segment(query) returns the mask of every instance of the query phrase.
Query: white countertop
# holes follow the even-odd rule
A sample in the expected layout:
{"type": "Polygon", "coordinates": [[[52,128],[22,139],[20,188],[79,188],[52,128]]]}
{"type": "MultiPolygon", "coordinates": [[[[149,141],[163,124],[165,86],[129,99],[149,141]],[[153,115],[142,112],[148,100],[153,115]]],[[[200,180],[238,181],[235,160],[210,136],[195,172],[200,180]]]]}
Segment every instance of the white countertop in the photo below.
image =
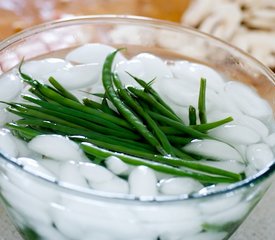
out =
{"type": "MultiPolygon", "coordinates": [[[[231,240],[275,240],[275,230],[275,184],[273,184],[264,197],[253,211],[246,220],[230,239],[231,240]]],[[[6,215],[2,206],[0,206],[0,240],[22,240],[22,239],[17,232],[6,215]]],[[[54,240],[59,240],[57,239],[51,239],[54,240]]]]}

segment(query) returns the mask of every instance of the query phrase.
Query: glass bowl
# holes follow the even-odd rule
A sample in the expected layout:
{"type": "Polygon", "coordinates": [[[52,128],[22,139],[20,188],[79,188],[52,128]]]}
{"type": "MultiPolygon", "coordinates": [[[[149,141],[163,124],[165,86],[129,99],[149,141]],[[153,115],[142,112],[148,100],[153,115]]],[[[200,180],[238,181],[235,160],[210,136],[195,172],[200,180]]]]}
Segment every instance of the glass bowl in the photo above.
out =
{"type": "MultiPolygon", "coordinates": [[[[271,176],[275,169],[275,163],[271,164],[253,176],[224,188],[211,189],[207,191],[188,195],[148,197],[136,197],[131,195],[113,194],[84,189],[36,174],[29,169],[24,168],[17,160],[0,153],[0,195],[7,211],[24,239],[63,240],[67,239],[82,240],[188,240],[217,240],[228,239],[262,197],[270,185],[272,180],[271,176]]],[[[25,60],[46,56],[54,56],[61,55],[69,49],[88,43],[101,43],[119,47],[127,47],[127,52],[129,56],[146,51],[157,55],[167,60],[185,59],[211,66],[225,77],[253,86],[263,98],[270,102],[274,113],[275,107],[275,79],[273,73],[259,62],[238,49],[210,36],[185,27],[167,22],[137,17],[121,16],[99,16],[82,17],[43,24],[22,32],[7,39],[0,44],[0,59],[1,73],[5,73],[18,64],[24,56],[25,60]]]]}

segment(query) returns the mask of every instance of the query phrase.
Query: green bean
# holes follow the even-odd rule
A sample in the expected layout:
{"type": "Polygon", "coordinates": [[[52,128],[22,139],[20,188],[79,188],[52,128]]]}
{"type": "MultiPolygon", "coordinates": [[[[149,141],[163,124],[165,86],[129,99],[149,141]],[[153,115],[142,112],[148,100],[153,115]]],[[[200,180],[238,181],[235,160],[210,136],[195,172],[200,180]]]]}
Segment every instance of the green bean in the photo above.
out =
{"type": "Polygon", "coordinates": [[[120,113],[142,136],[153,146],[161,153],[165,155],[167,154],[165,150],[162,147],[157,140],[151,133],[138,117],[123,103],[117,94],[114,88],[112,80],[112,64],[115,57],[118,51],[115,51],[107,56],[103,66],[102,75],[103,86],[104,86],[106,93],[107,96],[117,109],[120,113]]]}
{"type": "MultiPolygon", "coordinates": [[[[233,121],[233,119],[232,117],[228,117],[226,118],[212,122],[207,123],[203,124],[192,125],[188,126],[196,130],[201,132],[205,132],[207,131],[218,127],[229,122],[233,121]]],[[[177,128],[170,126],[160,126],[161,130],[166,134],[171,135],[182,135],[186,133],[183,131],[181,131],[177,128]]]]}
{"type": "Polygon", "coordinates": [[[22,60],[19,66],[19,74],[24,81],[25,82],[29,84],[36,91],[32,91],[38,96],[39,95],[43,97],[43,98],[47,98],[41,91],[41,89],[47,89],[59,94],[57,90],[53,88],[52,87],[45,84],[42,84],[38,81],[34,79],[28,75],[22,72],[21,69],[23,62],[23,60],[22,60]]]}
{"type": "Polygon", "coordinates": [[[36,88],[40,83],[36,80],[35,80],[28,75],[24,73],[23,73],[21,69],[24,62],[24,58],[23,57],[19,65],[18,70],[19,74],[23,80],[29,84],[33,87],[36,88]]]}
{"type": "Polygon", "coordinates": [[[197,160],[191,156],[180,149],[174,147],[173,150],[178,158],[181,158],[187,160],[197,160]]]}
{"type": "Polygon", "coordinates": [[[131,127],[126,121],[122,119],[100,111],[85,106],[72,100],[66,98],[49,89],[43,87],[40,91],[41,92],[47,97],[51,99],[64,106],[69,107],[82,112],[91,114],[100,118],[111,122],[123,127],[131,129],[131,127]]]}
{"type": "Polygon", "coordinates": [[[14,111],[15,110],[20,112],[25,115],[23,116],[28,116],[32,118],[35,118],[47,120],[55,122],[78,129],[86,129],[74,123],[72,123],[60,118],[46,113],[38,109],[40,108],[35,109],[35,107],[27,108],[25,107],[21,104],[13,104],[11,107],[7,108],[7,110],[18,115],[21,115],[14,111]]]}
{"type": "MultiPolygon", "coordinates": [[[[124,147],[131,148],[138,150],[142,151],[140,152],[145,152],[149,153],[156,154],[156,150],[150,145],[143,143],[135,141],[128,140],[126,139],[122,139],[114,137],[110,137],[110,141],[108,138],[105,142],[109,144],[117,145],[121,144],[120,145],[124,147]]],[[[72,135],[69,137],[78,142],[88,142],[91,140],[95,140],[85,136],[77,135],[72,135]]],[[[98,139],[94,139],[96,140],[98,139]]]]}
{"type": "Polygon", "coordinates": [[[94,115],[79,111],[79,110],[74,109],[54,103],[51,103],[43,101],[28,95],[22,95],[23,99],[27,100],[36,104],[44,108],[55,111],[59,111],[79,118],[87,120],[106,127],[120,131],[126,134],[126,135],[134,133],[130,129],[126,129],[107,120],[94,115]]]}
{"type": "Polygon", "coordinates": [[[37,97],[44,101],[48,101],[48,99],[43,96],[38,90],[32,87],[28,90],[28,91],[37,97]]]}
{"type": "Polygon", "coordinates": [[[183,146],[189,143],[193,140],[195,139],[188,137],[184,137],[178,136],[168,135],[167,137],[171,143],[176,144],[178,145],[179,143],[182,147],[183,146]]]}
{"type": "Polygon", "coordinates": [[[84,105],[88,107],[90,107],[96,109],[102,110],[102,105],[99,103],[88,98],[85,98],[82,100],[84,105]]]}
{"type": "MultiPolygon", "coordinates": [[[[76,124],[75,127],[79,127],[83,129],[83,128],[88,130],[89,129],[94,131],[97,132],[118,137],[122,137],[128,139],[136,140],[140,139],[140,137],[132,132],[128,132],[126,135],[125,132],[124,132],[117,130],[98,125],[83,119],[76,117],[75,116],[60,112],[61,111],[50,110],[43,108],[35,106],[24,104],[19,104],[27,109],[31,109],[39,111],[51,116],[57,117],[57,120],[54,121],[57,123],[61,123],[65,120],[65,125],[70,126],[72,125],[66,123],[69,122],[75,124],[76,124]]],[[[38,117],[40,116],[32,115],[35,117],[40,118],[38,117]]],[[[51,119],[46,119],[49,120],[53,120],[51,119]]]]}
{"type": "Polygon", "coordinates": [[[228,171],[214,167],[211,167],[207,165],[201,164],[196,161],[190,161],[190,159],[186,160],[185,160],[178,158],[169,158],[169,161],[168,159],[163,157],[163,156],[154,155],[154,161],[155,161],[168,164],[174,166],[180,166],[184,167],[198,171],[206,172],[210,174],[212,174],[224,176],[232,178],[236,180],[240,180],[242,179],[241,175],[233,172],[228,171]]]}
{"type": "Polygon", "coordinates": [[[151,86],[154,80],[153,80],[148,83],[147,83],[143,80],[138,78],[127,72],[132,78],[144,88],[144,91],[152,95],[158,103],[159,103],[172,113],[176,116],[177,116],[174,112],[170,107],[171,106],[167,105],[159,95],[151,86]]]}
{"type": "Polygon", "coordinates": [[[65,106],[78,110],[82,112],[88,113],[98,117],[109,121],[118,125],[122,126],[126,128],[130,128],[131,130],[131,126],[126,121],[122,119],[91,108],[85,106],[79,103],[65,97],[64,97],[59,93],[57,91],[46,85],[44,85],[33,79],[27,75],[23,75],[23,74],[20,69],[20,72],[21,76],[25,77],[24,80],[32,86],[36,88],[43,96],[56,102],[64,106],[65,106]]]}
{"type": "Polygon", "coordinates": [[[135,156],[135,155],[147,153],[145,154],[155,154],[155,153],[149,150],[145,149],[141,149],[137,147],[133,147],[129,148],[129,146],[121,145],[100,141],[94,139],[88,138],[82,138],[71,136],[73,137],[69,137],[73,140],[81,142],[86,142],[94,144],[99,147],[117,152],[122,153],[123,153],[135,156]]]}
{"type": "Polygon", "coordinates": [[[192,106],[190,104],[189,109],[189,125],[196,125],[196,120],[197,122],[196,117],[197,119],[196,114],[196,109],[192,106]]]}
{"type": "Polygon", "coordinates": [[[64,88],[57,80],[52,77],[51,78],[50,76],[49,81],[58,91],[61,95],[67,98],[77,102],[79,103],[79,101],[77,97],[76,97],[64,88]]]}
{"type": "Polygon", "coordinates": [[[208,131],[209,130],[220,126],[229,122],[233,121],[233,118],[232,117],[229,117],[222,119],[214,122],[202,124],[197,125],[193,126],[191,126],[192,128],[202,132],[208,131]]]}
{"type": "MultiPolygon", "coordinates": [[[[182,166],[191,169],[198,171],[205,172],[211,174],[219,175],[228,177],[240,180],[240,175],[232,172],[221,169],[214,167],[198,163],[198,162],[191,161],[189,160],[194,160],[192,157],[186,154],[186,160],[180,158],[163,156],[155,154],[142,152],[137,150],[135,152],[135,156],[137,157],[144,158],[149,160],[153,160],[153,161],[162,163],[176,167],[182,166]]],[[[128,151],[123,153],[131,154],[128,152],[130,151],[125,150],[128,151]]],[[[183,152],[182,155],[184,154],[183,152]]]]}
{"type": "Polygon", "coordinates": [[[225,170],[218,168],[206,165],[199,163],[196,161],[190,161],[190,156],[188,155],[187,159],[178,158],[174,157],[167,157],[159,155],[154,154],[156,155],[145,154],[148,156],[145,158],[158,162],[168,164],[172,166],[180,167],[184,167],[198,171],[206,172],[206,173],[224,176],[232,178],[236,180],[241,180],[241,178],[240,174],[239,174],[225,170]]]}
{"type": "Polygon", "coordinates": [[[102,100],[102,105],[101,103],[102,107],[102,111],[111,115],[118,116],[118,115],[115,111],[110,108],[106,97],[105,96],[102,100]]]}
{"type": "Polygon", "coordinates": [[[157,171],[178,176],[192,177],[193,178],[205,183],[210,183],[235,182],[236,180],[232,178],[228,177],[213,176],[211,175],[203,174],[195,172],[192,172],[188,170],[181,169],[167,165],[162,163],[149,161],[144,159],[123,154],[102,149],[90,143],[81,143],[80,146],[83,150],[85,152],[89,154],[97,157],[106,158],[110,156],[115,156],[119,158],[124,162],[131,165],[137,165],[135,166],[142,165],[147,166],[157,171]]]}
{"type": "Polygon", "coordinates": [[[15,123],[7,123],[6,125],[9,129],[21,132],[24,134],[25,134],[31,138],[33,138],[39,135],[41,135],[41,132],[33,129],[27,128],[25,126],[21,126],[15,123]]]}
{"type": "Polygon", "coordinates": [[[118,76],[114,76],[114,82],[118,90],[118,92],[125,104],[132,109],[141,117],[145,120],[147,124],[152,130],[155,134],[157,138],[160,142],[161,143],[163,148],[166,152],[168,154],[174,155],[171,144],[170,143],[166,136],[160,129],[156,123],[143,109],[139,104],[130,94],[125,88],[123,88],[118,76]]]}
{"type": "Polygon", "coordinates": [[[207,138],[205,139],[210,139],[213,138],[207,135],[208,134],[201,133],[201,132],[194,129],[189,126],[186,126],[183,124],[168,118],[152,111],[148,111],[149,115],[154,119],[168,125],[172,126],[177,129],[178,129],[192,137],[202,139],[207,138]]]}
{"type": "Polygon", "coordinates": [[[206,80],[205,78],[201,78],[200,85],[199,97],[198,102],[199,117],[201,124],[203,124],[207,123],[206,110],[206,80]]]}
{"type": "Polygon", "coordinates": [[[170,135],[183,135],[184,133],[178,129],[171,126],[160,126],[160,128],[165,134],[170,135]]]}
{"type": "Polygon", "coordinates": [[[106,94],[104,93],[91,93],[91,95],[101,98],[107,97],[106,96],[106,94]]]}
{"type": "Polygon", "coordinates": [[[180,119],[165,107],[158,102],[151,96],[147,94],[143,91],[139,89],[137,89],[133,87],[128,87],[127,89],[132,93],[143,100],[144,101],[148,103],[148,105],[155,107],[153,108],[157,110],[158,110],[160,114],[162,114],[167,117],[174,120],[175,121],[182,122],[180,119]]]}
{"type": "Polygon", "coordinates": [[[113,115],[119,117],[119,114],[109,107],[106,97],[104,97],[101,104],[88,98],[83,99],[83,101],[84,105],[95,109],[98,109],[108,114],[113,115]]]}
{"type": "Polygon", "coordinates": [[[88,131],[84,129],[78,129],[70,127],[56,123],[48,121],[45,121],[37,119],[21,119],[16,122],[16,123],[20,125],[21,124],[33,126],[47,128],[45,129],[50,129],[56,132],[62,133],[62,135],[70,136],[74,135],[78,136],[82,136],[104,142],[119,145],[125,145],[126,147],[133,148],[137,147],[138,149],[146,151],[148,148],[146,145],[133,141],[105,135],[103,134],[91,131],[88,131]]]}

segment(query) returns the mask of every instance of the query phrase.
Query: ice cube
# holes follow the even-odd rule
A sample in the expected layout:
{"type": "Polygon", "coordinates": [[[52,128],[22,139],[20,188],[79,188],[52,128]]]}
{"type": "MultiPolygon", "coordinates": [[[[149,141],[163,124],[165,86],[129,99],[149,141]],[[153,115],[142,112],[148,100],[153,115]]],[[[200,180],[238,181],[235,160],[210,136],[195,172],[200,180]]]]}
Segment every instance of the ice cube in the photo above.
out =
{"type": "MultiPolygon", "coordinates": [[[[14,74],[8,73],[10,74],[5,74],[0,77],[0,100],[3,101],[10,101],[17,97],[20,93],[23,88],[23,83],[19,77],[14,74]]],[[[5,106],[4,104],[0,103],[0,107],[5,106]]]]}
{"type": "Polygon", "coordinates": [[[157,179],[155,174],[154,171],[149,168],[145,166],[138,166],[131,172],[128,179],[130,188],[130,193],[139,196],[155,196],[157,193],[157,179]]]}
{"type": "Polygon", "coordinates": [[[247,145],[259,142],[261,138],[261,135],[257,133],[258,132],[250,128],[237,124],[232,124],[228,123],[228,124],[223,125],[209,131],[209,135],[224,142],[232,144],[238,144],[247,145]]]}
{"type": "Polygon", "coordinates": [[[83,163],[83,162],[79,164],[79,170],[82,175],[88,180],[90,184],[97,183],[101,183],[106,182],[112,180],[115,176],[114,174],[104,167],[93,163],[83,163]]]}
{"type": "MultiPolygon", "coordinates": [[[[91,44],[86,44],[77,48],[76,48],[67,54],[66,59],[68,61],[85,64],[88,63],[96,63],[102,66],[108,54],[112,53],[112,52],[116,51],[116,49],[110,46],[104,44],[96,43],[89,43],[91,44]]],[[[116,56],[115,61],[117,63],[121,61],[125,61],[126,60],[124,56],[119,52],[118,52],[116,56]]]]}
{"type": "Polygon", "coordinates": [[[203,188],[203,185],[199,182],[193,179],[189,178],[179,177],[174,177],[176,178],[171,178],[163,180],[159,183],[159,189],[161,193],[165,194],[174,195],[183,194],[187,194],[198,191],[199,190],[203,188]]]}
{"type": "Polygon", "coordinates": [[[28,147],[32,150],[36,152],[46,156],[50,158],[62,161],[71,161],[69,160],[78,161],[82,161],[84,157],[84,154],[76,143],[67,138],[60,135],[50,134],[46,135],[40,135],[34,138],[28,143],[28,147]]]}
{"type": "Polygon", "coordinates": [[[0,151],[8,156],[13,157],[17,157],[19,153],[17,148],[16,143],[14,139],[15,137],[11,134],[9,130],[3,128],[1,129],[0,130],[0,151]]]}
{"type": "Polygon", "coordinates": [[[87,188],[89,187],[85,179],[81,174],[78,168],[78,164],[75,162],[71,161],[63,163],[60,167],[60,173],[59,177],[60,181],[82,187],[87,188]]]}
{"type": "Polygon", "coordinates": [[[115,174],[118,175],[128,175],[129,173],[132,169],[132,167],[128,165],[121,160],[117,157],[113,156],[109,156],[111,157],[106,158],[105,163],[107,168],[115,174]]]}
{"type": "Polygon", "coordinates": [[[129,193],[129,186],[128,182],[123,179],[120,178],[115,176],[110,180],[104,182],[96,183],[91,183],[92,188],[94,188],[94,189],[106,192],[116,193],[120,193],[125,194],[129,193]]]}
{"type": "Polygon", "coordinates": [[[54,72],[51,72],[48,74],[41,77],[46,81],[50,77],[52,77],[58,82],[66,89],[71,90],[79,89],[90,86],[96,83],[100,78],[99,79],[101,72],[101,67],[100,65],[96,63],[91,63],[93,64],[87,64],[71,66],[66,66],[63,68],[61,68],[54,72]]]}
{"type": "Polygon", "coordinates": [[[227,144],[219,141],[207,139],[203,139],[205,140],[197,140],[193,141],[182,148],[187,152],[208,158],[211,158],[215,160],[219,160],[223,161],[234,160],[238,161],[243,162],[242,158],[239,152],[234,149],[234,148],[227,144]]]}
{"type": "Polygon", "coordinates": [[[268,145],[263,143],[258,143],[260,144],[255,144],[248,146],[247,151],[247,159],[252,166],[254,166],[257,170],[261,170],[272,162],[275,161],[274,155],[272,151],[268,145]]]}
{"type": "Polygon", "coordinates": [[[46,58],[42,60],[28,61],[23,64],[21,69],[24,74],[26,74],[39,81],[42,81],[42,76],[49,74],[56,71],[56,70],[64,68],[66,66],[70,66],[72,65],[63,59],[57,58],[46,58]]]}

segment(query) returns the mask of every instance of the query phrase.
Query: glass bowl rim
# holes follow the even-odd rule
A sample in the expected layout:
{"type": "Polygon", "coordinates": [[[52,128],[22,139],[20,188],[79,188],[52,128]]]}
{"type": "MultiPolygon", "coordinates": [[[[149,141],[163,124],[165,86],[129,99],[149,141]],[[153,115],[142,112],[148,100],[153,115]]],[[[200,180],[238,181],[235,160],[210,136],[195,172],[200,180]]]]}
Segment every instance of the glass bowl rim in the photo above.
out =
{"type": "MultiPolygon", "coordinates": [[[[1,51],[13,44],[26,38],[45,31],[60,27],[72,26],[74,25],[104,23],[117,23],[121,22],[126,23],[130,23],[141,26],[151,26],[180,32],[180,31],[200,37],[208,41],[215,42],[222,45],[231,51],[236,51],[244,57],[247,58],[259,67],[270,79],[275,86],[275,75],[269,68],[265,66],[259,61],[240,49],[224,41],[209,34],[201,32],[195,29],[175,23],[163,20],[131,15],[89,15],[87,16],[80,16],[74,17],[42,23],[24,30],[9,37],[0,42],[0,51],[1,51]]],[[[157,203],[175,202],[184,200],[201,199],[208,197],[217,196],[229,193],[247,187],[251,187],[271,176],[275,170],[275,161],[274,161],[263,169],[255,174],[243,180],[229,185],[224,188],[219,189],[210,189],[202,193],[199,192],[188,194],[157,196],[136,196],[129,194],[124,194],[112,193],[83,188],[65,183],[48,177],[39,175],[24,168],[23,164],[16,159],[6,155],[0,151],[0,161],[2,159],[18,169],[40,181],[46,182],[50,185],[74,195],[80,195],[86,198],[98,198],[106,200],[111,200],[150,203],[157,203]]]]}

